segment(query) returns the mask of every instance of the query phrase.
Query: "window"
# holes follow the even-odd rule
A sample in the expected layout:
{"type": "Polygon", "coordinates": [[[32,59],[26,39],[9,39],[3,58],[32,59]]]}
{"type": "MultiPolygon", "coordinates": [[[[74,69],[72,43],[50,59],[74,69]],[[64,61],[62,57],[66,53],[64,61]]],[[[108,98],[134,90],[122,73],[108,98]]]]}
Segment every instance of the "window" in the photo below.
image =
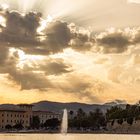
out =
{"type": "Polygon", "coordinates": [[[12,113],[11,116],[12,118],[12,113]]]}
{"type": "Polygon", "coordinates": [[[8,119],[7,122],[9,122],[8,119]]]}
{"type": "Polygon", "coordinates": [[[4,122],[4,120],[1,121],[4,122]]]}
{"type": "Polygon", "coordinates": [[[7,118],[9,116],[7,113],[7,118]]]}
{"type": "Polygon", "coordinates": [[[12,120],[11,121],[12,123],[12,120]]]}
{"type": "Polygon", "coordinates": [[[4,114],[1,115],[4,116],[4,114]]]}

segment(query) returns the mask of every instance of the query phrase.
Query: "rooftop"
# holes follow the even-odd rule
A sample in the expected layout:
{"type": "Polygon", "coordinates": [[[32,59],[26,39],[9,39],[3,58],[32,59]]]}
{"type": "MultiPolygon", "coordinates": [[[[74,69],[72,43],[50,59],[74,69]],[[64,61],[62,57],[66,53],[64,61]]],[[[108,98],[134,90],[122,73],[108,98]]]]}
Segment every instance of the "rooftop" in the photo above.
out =
{"type": "Polygon", "coordinates": [[[0,112],[26,112],[26,111],[19,109],[0,109],[0,112]]]}
{"type": "Polygon", "coordinates": [[[33,107],[35,105],[29,104],[17,104],[18,106],[22,106],[33,107]]]}
{"type": "Polygon", "coordinates": [[[59,113],[48,111],[43,111],[37,110],[39,111],[32,111],[35,113],[42,113],[47,114],[45,113],[50,114],[57,114],[55,115],[59,114],[59,113]]]}

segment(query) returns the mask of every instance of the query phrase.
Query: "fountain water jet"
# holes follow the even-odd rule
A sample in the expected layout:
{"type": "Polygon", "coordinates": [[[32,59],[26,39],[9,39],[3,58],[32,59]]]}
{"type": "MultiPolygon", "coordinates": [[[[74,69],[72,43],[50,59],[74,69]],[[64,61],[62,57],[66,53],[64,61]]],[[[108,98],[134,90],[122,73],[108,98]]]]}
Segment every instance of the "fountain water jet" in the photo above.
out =
{"type": "Polygon", "coordinates": [[[62,134],[66,134],[67,133],[68,125],[68,116],[67,109],[64,109],[63,114],[62,122],[61,127],[61,132],[62,134]]]}

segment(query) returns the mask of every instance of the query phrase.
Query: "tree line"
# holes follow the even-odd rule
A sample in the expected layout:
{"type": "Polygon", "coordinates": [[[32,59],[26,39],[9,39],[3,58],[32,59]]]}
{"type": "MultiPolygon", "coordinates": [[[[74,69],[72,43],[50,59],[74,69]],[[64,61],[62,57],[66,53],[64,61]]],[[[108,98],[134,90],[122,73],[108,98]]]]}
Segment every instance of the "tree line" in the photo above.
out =
{"type": "MultiPolygon", "coordinates": [[[[100,109],[96,109],[96,110],[92,112],[91,110],[89,113],[85,113],[82,109],[79,109],[74,117],[70,117],[69,121],[69,127],[70,129],[85,130],[89,129],[91,130],[95,130],[104,129],[106,126],[106,121],[105,116],[100,109]]],[[[70,112],[70,116],[74,113],[72,112],[70,112]]]]}
{"type": "Polygon", "coordinates": [[[125,122],[127,122],[129,125],[133,125],[134,121],[140,120],[140,106],[138,105],[131,105],[127,104],[125,108],[120,108],[122,107],[115,106],[110,109],[107,110],[106,114],[106,118],[107,122],[111,122],[111,126],[112,124],[113,126],[116,119],[117,123],[121,125],[125,122]]]}
{"type": "MultiPolygon", "coordinates": [[[[140,106],[138,105],[129,105],[129,104],[125,107],[123,108],[118,106],[114,106],[109,109],[107,109],[106,113],[104,113],[99,109],[94,110],[96,111],[91,111],[88,113],[84,112],[80,107],[77,111],[72,111],[72,110],[68,112],[68,126],[69,130],[93,130],[91,131],[98,130],[107,130],[107,126],[106,128],[108,122],[111,122],[111,125],[114,125],[115,120],[118,124],[122,125],[125,121],[130,125],[132,125],[134,121],[139,120],[140,120],[140,106]]],[[[57,130],[59,131],[61,127],[61,120],[56,119],[58,118],[53,118],[48,120],[47,119],[45,123],[41,123],[40,120],[41,119],[37,116],[33,116],[30,125],[28,129],[38,129],[53,130],[57,130]]],[[[23,129],[23,127],[22,123],[19,123],[14,126],[13,127],[9,125],[6,126],[6,129],[23,129]]]]}
{"type": "MultiPolygon", "coordinates": [[[[46,120],[45,123],[41,123],[40,120],[41,119],[37,116],[33,116],[30,123],[30,126],[27,128],[25,128],[29,130],[32,129],[37,130],[41,129],[45,129],[48,130],[46,129],[58,130],[61,122],[59,122],[61,121],[57,119],[59,118],[54,118],[46,120]]],[[[9,125],[9,124],[5,126],[5,129],[9,130],[13,129],[16,130],[20,130],[24,129],[23,124],[22,122],[19,122],[13,126],[9,125]]]]}
{"type": "MultiPolygon", "coordinates": [[[[81,130],[88,129],[97,130],[101,128],[101,127],[105,127],[106,125],[105,115],[102,113],[100,109],[95,109],[97,110],[93,112],[85,113],[80,107],[76,112],[72,111],[69,111],[68,116],[68,128],[71,129],[81,130]]],[[[30,125],[28,129],[37,129],[54,130],[58,130],[58,132],[61,128],[61,120],[56,119],[58,118],[47,119],[45,123],[41,123],[40,118],[37,116],[33,116],[31,120],[31,121],[30,125]]],[[[6,129],[16,129],[20,130],[24,128],[23,127],[22,123],[19,123],[14,126],[13,127],[9,125],[6,126],[6,129]]]]}

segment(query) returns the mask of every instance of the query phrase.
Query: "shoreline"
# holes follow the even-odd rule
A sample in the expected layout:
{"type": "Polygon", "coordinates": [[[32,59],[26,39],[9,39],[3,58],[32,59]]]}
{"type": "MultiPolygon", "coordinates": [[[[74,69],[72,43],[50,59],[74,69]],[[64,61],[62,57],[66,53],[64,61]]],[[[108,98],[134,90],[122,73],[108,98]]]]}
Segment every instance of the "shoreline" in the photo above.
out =
{"type": "MultiPolygon", "coordinates": [[[[85,134],[98,134],[101,135],[99,134],[104,135],[102,134],[107,135],[140,135],[140,132],[111,132],[105,131],[103,132],[96,131],[92,132],[69,132],[66,134],[73,134],[71,135],[78,134],[82,134],[80,135],[85,134]]],[[[62,134],[59,132],[55,132],[51,131],[53,132],[43,131],[27,131],[29,132],[25,131],[0,131],[0,134],[62,134]]]]}

